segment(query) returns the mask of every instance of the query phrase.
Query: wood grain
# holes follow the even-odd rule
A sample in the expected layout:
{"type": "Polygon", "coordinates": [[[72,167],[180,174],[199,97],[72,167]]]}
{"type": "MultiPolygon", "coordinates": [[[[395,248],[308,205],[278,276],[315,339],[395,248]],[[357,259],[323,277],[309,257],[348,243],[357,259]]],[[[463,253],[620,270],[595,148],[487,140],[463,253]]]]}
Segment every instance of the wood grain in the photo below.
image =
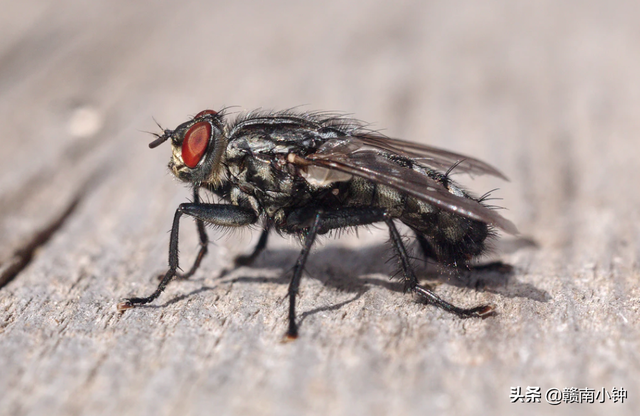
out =
{"type": "MultiPolygon", "coordinates": [[[[637,1],[489,1],[441,2],[169,2],[81,1],[6,3],[0,26],[0,231],[0,415],[334,414],[338,415],[513,414],[635,414],[640,402],[640,193],[638,189],[640,145],[640,36],[637,1]],[[299,250],[298,243],[274,236],[254,267],[242,267],[218,279],[235,254],[247,252],[258,232],[221,235],[213,230],[210,254],[193,280],[173,283],[153,305],[118,314],[114,305],[124,296],[149,294],[166,265],[168,234],[174,209],[188,198],[188,190],[168,176],[168,146],[148,150],[149,131],[157,131],[153,117],[169,129],[200,110],[238,104],[238,109],[301,107],[348,112],[390,135],[443,147],[488,161],[511,177],[507,184],[484,178],[464,182],[479,193],[496,187],[507,217],[517,224],[522,234],[497,240],[493,257],[514,265],[511,276],[488,271],[460,277],[417,267],[443,297],[464,307],[489,302],[497,305],[499,315],[485,320],[463,320],[417,302],[393,279],[385,231],[376,228],[324,242],[312,252],[299,299],[301,337],[295,342],[281,343],[286,326],[288,276],[299,250]],[[543,393],[552,388],[624,388],[629,394],[624,403],[586,404],[510,404],[510,388],[540,386],[543,393]]],[[[197,238],[191,221],[185,221],[180,242],[184,265],[196,254],[197,238]]]]}

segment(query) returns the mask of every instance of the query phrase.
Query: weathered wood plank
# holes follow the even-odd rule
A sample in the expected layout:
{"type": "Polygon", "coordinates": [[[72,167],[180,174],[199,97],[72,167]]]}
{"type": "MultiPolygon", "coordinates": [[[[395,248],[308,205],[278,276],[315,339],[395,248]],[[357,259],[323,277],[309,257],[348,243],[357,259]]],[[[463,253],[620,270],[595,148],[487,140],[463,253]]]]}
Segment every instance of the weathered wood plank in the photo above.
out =
{"type": "MultiPolygon", "coordinates": [[[[494,2],[392,4],[387,2],[321,3],[193,2],[189,3],[71,2],[57,6],[17,4],[1,17],[0,68],[0,141],[3,152],[0,183],[0,414],[426,414],[599,413],[635,414],[640,393],[640,209],[639,175],[640,37],[637,27],[638,6],[631,2],[494,2]],[[119,315],[114,307],[121,297],[150,293],[165,265],[170,224],[174,209],[189,193],[167,174],[168,148],[147,149],[153,116],[169,128],[203,108],[237,104],[248,107],[283,108],[309,102],[308,109],[347,110],[389,134],[474,155],[499,167],[512,179],[507,185],[483,178],[468,183],[480,192],[495,187],[523,235],[497,240],[495,257],[515,265],[513,276],[479,272],[467,281],[420,268],[421,276],[436,279],[438,294],[461,305],[494,302],[500,314],[487,320],[461,320],[402,295],[401,283],[392,281],[385,232],[376,228],[325,243],[312,252],[300,296],[301,336],[295,343],[280,343],[285,330],[288,274],[299,250],[295,242],[274,237],[254,268],[240,268],[218,280],[219,273],[258,236],[245,233],[216,238],[200,272],[190,281],[173,283],[155,304],[119,315]],[[568,405],[510,404],[510,387],[627,389],[626,403],[568,405]]],[[[198,247],[193,227],[187,220],[182,231],[181,251],[188,263],[198,247]]]]}

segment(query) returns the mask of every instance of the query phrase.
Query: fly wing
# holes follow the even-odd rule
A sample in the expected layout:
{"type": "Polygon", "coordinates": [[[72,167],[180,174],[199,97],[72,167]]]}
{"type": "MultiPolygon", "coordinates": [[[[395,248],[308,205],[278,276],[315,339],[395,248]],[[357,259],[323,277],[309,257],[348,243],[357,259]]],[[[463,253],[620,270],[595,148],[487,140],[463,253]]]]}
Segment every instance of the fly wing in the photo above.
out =
{"type": "MultiPolygon", "coordinates": [[[[517,234],[517,230],[514,224],[500,215],[494,210],[489,209],[477,201],[466,197],[453,194],[441,183],[418,171],[398,164],[379,151],[360,147],[352,140],[341,140],[329,141],[315,153],[306,156],[307,163],[314,165],[343,172],[364,178],[373,182],[390,186],[407,194],[443,209],[466,217],[493,225],[511,234],[517,234]]],[[[387,152],[405,154],[386,147],[387,152]]]]}
{"type": "Polygon", "coordinates": [[[371,133],[361,133],[356,135],[358,140],[363,146],[367,146],[408,157],[419,163],[441,171],[446,171],[455,165],[455,171],[466,173],[472,175],[481,175],[486,174],[498,177],[504,180],[508,180],[508,178],[495,168],[488,164],[477,159],[427,145],[419,144],[391,138],[379,134],[371,133]]]}

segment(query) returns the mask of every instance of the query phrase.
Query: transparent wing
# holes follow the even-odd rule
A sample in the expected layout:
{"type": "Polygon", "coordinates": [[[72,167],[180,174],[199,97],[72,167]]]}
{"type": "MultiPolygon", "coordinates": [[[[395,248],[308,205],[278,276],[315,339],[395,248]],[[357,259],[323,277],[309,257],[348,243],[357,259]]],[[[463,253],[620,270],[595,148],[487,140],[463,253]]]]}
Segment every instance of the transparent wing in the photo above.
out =
{"type": "MultiPolygon", "coordinates": [[[[517,234],[517,229],[514,224],[497,213],[472,199],[452,194],[443,184],[416,170],[401,165],[389,159],[378,150],[368,148],[358,142],[362,138],[355,138],[331,140],[321,147],[316,153],[304,157],[309,164],[336,170],[364,178],[371,181],[389,186],[443,209],[466,217],[493,225],[511,234],[517,234]]],[[[482,162],[472,159],[473,163],[466,165],[470,169],[479,169],[480,173],[496,174],[485,167],[492,168],[482,162]]],[[[407,152],[398,150],[387,144],[376,146],[366,143],[370,146],[394,154],[408,156],[407,152]]],[[[422,164],[418,157],[410,157],[414,161],[422,164]]],[[[438,158],[439,162],[444,164],[444,158],[438,158]]],[[[397,141],[403,144],[407,142],[397,141]]]]}
{"type": "MultiPolygon", "coordinates": [[[[435,169],[441,171],[446,171],[450,168],[455,165],[455,171],[465,173],[472,175],[482,175],[486,174],[498,177],[504,180],[508,180],[508,178],[495,168],[488,164],[477,159],[427,145],[419,144],[391,138],[379,134],[371,133],[360,133],[349,138],[351,148],[358,143],[360,147],[368,147],[386,151],[408,157],[421,164],[435,169]]],[[[339,146],[340,139],[335,139],[325,144],[327,149],[319,149],[319,153],[327,153],[337,146],[339,146]]]]}

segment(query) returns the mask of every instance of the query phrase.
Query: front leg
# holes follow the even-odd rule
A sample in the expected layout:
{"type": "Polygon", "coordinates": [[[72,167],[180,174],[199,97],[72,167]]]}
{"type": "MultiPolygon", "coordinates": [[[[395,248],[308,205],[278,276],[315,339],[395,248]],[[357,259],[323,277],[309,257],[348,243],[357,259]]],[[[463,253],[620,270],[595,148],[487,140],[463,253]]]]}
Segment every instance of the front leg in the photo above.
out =
{"type": "Polygon", "coordinates": [[[179,227],[180,219],[183,214],[193,217],[200,222],[208,223],[226,227],[238,227],[252,224],[257,221],[257,216],[253,210],[246,208],[228,204],[204,204],[195,202],[181,204],[176,211],[174,218],[170,236],[169,253],[169,269],[162,279],[157,288],[150,296],[141,298],[137,297],[125,299],[117,305],[118,310],[121,311],[152,302],[163,292],[170,281],[176,276],[179,265],[178,245],[179,235],[179,227]]]}
{"type": "Polygon", "coordinates": [[[267,219],[263,229],[258,242],[251,254],[245,255],[240,255],[235,258],[234,263],[235,267],[251,265],[261,252],[266,248],[268,237],[272,227],[271,222],[267,219]]]}
{"type": "MultiPolygon", "coordinates": [[[[208,244],[209,242],[204,223],[203,219],[196,219],[196,223],[199,239],[200,248],[197,255],[195,260],[190,270],[185,273],[176,273],[175,279],[181,279],[185,280],[192,276],[196,272],[200,265],[202,260],[208,251],[208,244]]],[[[200,200],[198,187],[194,187],[193,192],[193,203],[200,204],[200,200]]],[[[162,274],[157,278],[162,279],[162,274]]]]}

